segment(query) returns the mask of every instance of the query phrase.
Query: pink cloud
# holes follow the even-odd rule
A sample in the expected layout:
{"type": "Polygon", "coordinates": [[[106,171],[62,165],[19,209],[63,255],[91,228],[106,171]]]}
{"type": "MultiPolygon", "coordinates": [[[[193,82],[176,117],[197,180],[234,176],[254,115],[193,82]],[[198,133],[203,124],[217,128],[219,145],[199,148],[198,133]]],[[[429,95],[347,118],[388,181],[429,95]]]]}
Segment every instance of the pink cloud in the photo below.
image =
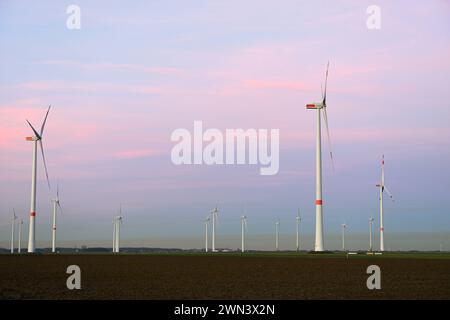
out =
{"type": "Polygon", "coordinates": [[[130,150],[125,150],[114,153],[114,157],[120,159],[130,159],[146,157],[157,155],[162,153],[162,152],[158,150],[148,149],[134,149],[130,150]]]}
{"type": "Polygon", "coordinates": [[[298,81],[294,81],[282,80],[279,81],[275,80],[263,80],[251,79],[249,80],[244,80],[244,84],[250,88],[259,89],[282,89],[291,90],[306,91],[311,89],[311,87],[302,82],[298,81]]]}
{"type": "Polygon", "coordinates": [[[104,63],[86,63],[74,61],[66,60],[50,60],[42,62],[45,64],[54,65],[59,65],[89,70],[107,69],[112,70],[124,70],[141,72],[146,73],[151,73],[167,75],[174,75],[180,73],[180,69],[172,67],[149,67],[140,65],[132,64],[126,64],[104,63]]]}

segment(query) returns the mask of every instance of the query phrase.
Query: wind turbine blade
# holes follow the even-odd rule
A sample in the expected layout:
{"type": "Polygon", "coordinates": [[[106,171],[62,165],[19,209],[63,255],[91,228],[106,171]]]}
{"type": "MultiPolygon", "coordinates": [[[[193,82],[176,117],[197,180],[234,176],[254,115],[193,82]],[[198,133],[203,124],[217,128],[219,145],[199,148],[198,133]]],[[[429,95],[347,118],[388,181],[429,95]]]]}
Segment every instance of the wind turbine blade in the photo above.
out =
{"type": "Polygon", "coordinates": [[[40,136],[42,137],[44,129],[46,122],[51,106],[49,106],[45,117],[40,130],[40,136]]]}
{"type": "MultiPolygon", "coordinates": [[[[58,201],[59,199],[59,181],[57,181],[57,190],[56,192],[57,196],[58,201]]],[[[58,203],[59,205],[59,202],[58,203]]]]}
{"type": "Polygon", "coordinates": [[[62,213],[63,215],[63,210],[58,200],[57,205],[59,207],[61,215],[62,213]]]}
{"type": "Polygon", "coordinates": [[[328,142],[330,155],[332,166],[333,172],[334,170],[334,161],[333,157],[331,140],[329,130],[328,120],[326,108],[325,106],[322,111],[323,111],[323,115],[326,127],[328,142]]]}
{"type": "Polygon", "coordinates": [[[28,120],[26,120],[29,125],[33,131],[35,135],[38,139],[41,139],[41,136],[39,134],[31,124],[28,120]]]}
{"type": "Polygon", "coordinates": [[[391,199],[394,203],[395,201],[392,194],[391,193],[387,188],[388,187],[384,186],[384,190],[386,191],[388,195],[391,199]]]}
{"type": "Polygon", "coordinates": [[[328,61],[326,73],[325,84],[324,92],[323,97],[323,104],[326,105],[326,101],[327,89],[327,83],[328,75],[329,63],[328,61]]]}
{"type": "Polygon", "coordinates": [[[50,183],[49,181],[47,168],[46,163],[44,151],[43,146],[42,140],[39,140],[40,147],[42,155],[43,161],[44,166],[45,170],[46,177],[49,189],[50,189],[50,183]]]}

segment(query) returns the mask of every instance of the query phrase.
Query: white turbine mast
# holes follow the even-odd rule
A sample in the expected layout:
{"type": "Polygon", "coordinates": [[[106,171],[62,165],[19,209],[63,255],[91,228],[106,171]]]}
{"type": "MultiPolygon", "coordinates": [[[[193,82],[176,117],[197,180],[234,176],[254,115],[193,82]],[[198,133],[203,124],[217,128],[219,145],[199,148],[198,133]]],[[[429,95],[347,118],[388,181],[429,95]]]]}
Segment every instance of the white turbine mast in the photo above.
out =
{"type": "Polygon", "coordinates": [[[374,219],[375,218],[371,217],[369,219],[369,251],[372,252],[373,250],[372,240],[373,224],[374,219]]]}
{"type": "Polygon", "coordinates": [[[208,225],[210,224],[211,218],[210,220],[210,215],[208,215],[204,221],[205,225],[205,252],[208,252],[208,225]]]}
{"type": "Polygon", "coordinates": [[[345,231],[347,227],[348,226],[344,223],[345,224],[341,224],[342,230],[342,250],[345,251],[345,231]]]}
{"type": "Polygon", "coordinates": [[[212,221],[212,252],[216,252],[216,225],[218,218],[218,211],[219,213],[217,206],[211,211],[212,221]]]}
{"type": "Polygon", "coordinates": [[[21,251],[21,247],[22,233],[23,223],[23,219],[20,219],[18,223],[19,224],[18,229],[18,252],[20,255],[21,251]]]}
{"type": "Polygon", "coordinates": [[[245,252],[245,233],[247,230],[247,216],[243,215],[242,217],[241,215],[241,252],[245,252]]]}
{"type": "Polygon", "coordinates": [[[52,253],[55,253],[56,251],[56,218],[58,207],[62,215],[62,208],[60,204],[59,195],[59,185],[57,182],[57,185],[56,198],[51,200],[51,201],[53,204],[52,226],[52,253]]]}
{"type": "Polygon", "coordinates": [[[316,138],[316,198],[315,202],[316,208],[316,222],[315,245],[315,251],[324,251],[323,219],[323,209],[322,186],[322,163],[321,140],[321,110],[323,113],[323,117],[325,122],[327,133],[331,162],[334,170],[333,155],[331,146],[331,142],[328,124],[327,111],[326,112],[327,105],[326,101],[327,93],[327,84],[329,63],[328,62],[326,72],[324,92],[322,94],[322,102],[310,103],[306,105],[306,109],[313,109],[317,110],[317,114],[316,119],[317,119],[316,138]]]}
{"type": "Polygon", "coordinates": [[[277,221],[275,223],[276,234],[275,235],[275,248],[277,252],[279,249],[279,230],[280,222],[278,218],[277,221]]]}
{"type": "Polygon", "coordinates": [[[38,133],[28,120],[26,120],[33,132],[35,136],[27,137],[26,138],[27,141],[32,141],[34,144],[33,150],[32,167],[31,199],[30,204],[30,221],[29,228],[28,251],[30,253],[35,253],[35,230],[36,208],[36,187],[37,165],[37,155],[38,143],[41,150],[43,163],[44,165],[48,187],[50,190],[50,186],[46,164],[42,140],[43,136],[44,129],[48,115],[50,110],[50,106],[49,106],[43,122],[40,129],[40,132],[38,133]]]}
{"type": "Polygon", "coordinates": [[[301,222],[300,210],[299,208],[297,213],[296,220],[296,251],[298,252],[300,250],[299,233],[300,222],[301,222]]]}
{"type": "Polygon", "coordinates": [[[13,215],[11,221],[11,252],[13,255],[14,251],[14,236],[15,226],[15,222],[17,219],[16,212],[15,214],[15,210],[13,207],[13,215]]]}
{"type": "Polygon", "coordinates": [[[115,252],[120,252],[120,225],[121,227],[123,217],[122,216],[122,205],[120,205],[119,214],[119,215],[115,217],[115,252]]]}
{"type": "Polygon", "coordinates": [[[394,200],[392,195],[385,185],[384,178],[384,155],[382,156],[381,169],[381,182],[375,186],[379,188],[380,213],[380,251],[384,251],[384,215],[383,198],[383,194],[385,190],[393,202],[394,200]]]}
{"type": "Polygon", "coordinates": [[[113,229],[112,252],[115,253],[116,251],[116,217],[114,217],[112,221],[113,229]]]}

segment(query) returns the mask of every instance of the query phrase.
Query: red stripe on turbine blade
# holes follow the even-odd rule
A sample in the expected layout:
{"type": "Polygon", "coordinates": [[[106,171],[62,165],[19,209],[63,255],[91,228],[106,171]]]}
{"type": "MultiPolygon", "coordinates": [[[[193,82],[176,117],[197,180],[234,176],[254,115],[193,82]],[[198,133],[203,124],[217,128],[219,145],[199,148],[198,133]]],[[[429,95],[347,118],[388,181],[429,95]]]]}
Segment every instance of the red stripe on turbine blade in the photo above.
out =
{"type": "Polygon", "coordinates": [[[36,216],[36,212],[31,212],[30,215],[31,217],[35,217],[36,216]]]}
{"type": "Polygon", "coordinates": [[[323,203],[323,201],[321,200],[316,200],[316,205],[322,205],[323,203]]]}
{"type": "Polygon", "coordinates": [[[306,107],[308,109],[316,109],[316,105],[314,104],[307,104],[306,107]]]}
{"type": "Polygon", "coordinates": [[[380,228],[380,231],[384,231],[384,228],[380,228]]]}

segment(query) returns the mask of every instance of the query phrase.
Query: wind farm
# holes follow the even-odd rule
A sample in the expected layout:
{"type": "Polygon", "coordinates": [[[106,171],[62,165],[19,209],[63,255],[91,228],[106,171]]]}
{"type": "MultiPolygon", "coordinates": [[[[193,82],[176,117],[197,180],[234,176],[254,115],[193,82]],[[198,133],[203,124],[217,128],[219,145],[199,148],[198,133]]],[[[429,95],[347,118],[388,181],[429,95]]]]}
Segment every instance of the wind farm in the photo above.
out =
{"type": "Polygon", "coordinates": [[[273,1],[184,3],[177,0],[173,3],[140,3],[132,6],[110,5],[107,14],[99,3],[75,4],[61,10],[49,2],[27,6],[8,1],[1,7],[0,32],[5,49],[0,52],[0,181],[0,299],[244,299],[450,299],[450,230],[448,188],[450,155],[449,92],[446,85],[450,82],[448,23],[450,14],[445,3],[420,4],[413,10],[394,3],[369,6],[351,1],[342,5],[300,2],[277,3],[273,1]],[[78,268],[81,272],[81,289],[69,286],[78,268]],[[418,38],[411,39],[410,21],[415,21],[418,38]],[[444,103],[430,108],[436,96],[444,103]]]}

